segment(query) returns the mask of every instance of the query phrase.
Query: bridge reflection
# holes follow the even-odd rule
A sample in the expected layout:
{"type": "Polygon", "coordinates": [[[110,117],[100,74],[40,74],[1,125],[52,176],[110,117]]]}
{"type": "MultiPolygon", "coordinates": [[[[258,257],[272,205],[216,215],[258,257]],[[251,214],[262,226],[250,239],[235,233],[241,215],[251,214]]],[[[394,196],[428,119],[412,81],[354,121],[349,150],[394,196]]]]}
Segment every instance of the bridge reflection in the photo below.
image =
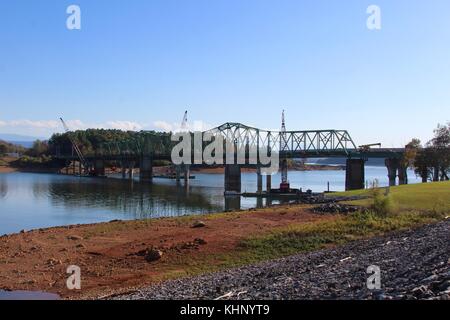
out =
{"type": "Polygon", "coordinates": [[[217,202],[200,188],[188,188],[166,185],[136,183],[115,179],[100,179],[82,178],[77,180],[52,182],[47,186],[33,185],[33,191],[36,197],[39,193],[47,192],[51,202],[54,206],[62,205],[67,208],[96,208],[125,213],[129,219],[141,219],[187,215],[187,214],[215,212],[223,210],[223,202],[217,202]]]}

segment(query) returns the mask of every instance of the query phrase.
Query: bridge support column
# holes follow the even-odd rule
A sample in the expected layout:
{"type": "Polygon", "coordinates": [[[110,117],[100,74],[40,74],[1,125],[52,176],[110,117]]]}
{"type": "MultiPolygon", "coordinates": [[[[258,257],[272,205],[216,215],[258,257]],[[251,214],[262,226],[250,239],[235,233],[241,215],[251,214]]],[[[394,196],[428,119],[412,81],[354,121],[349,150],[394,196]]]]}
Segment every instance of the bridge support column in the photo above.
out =
{"type": "Polygon", "coordinates": [[[122,179],[126,179],[126,167],[127,167],[125,162],[123,160],[121,163],[121,171],[122,179]]]}
{"type": "Polygon", "coordinates": [[[262,194],[263,182],[263,180],[261,172],[261,168],[258,167],[257,172],[257,192],[258,194],[262,194]]]}
{"type": "Polygon", "coordinates": [[[361,159],[347,159],[346,166],[346,189],[347,191],[351,190],[355,190],[364,189],[365,185],[365,169],[364,171],[365,160],[361,159]]]}
{"type": "Polygon", "coordinates": [[[179,184],[181,180],[181,167],[180,165],[176,165],[175,168],[176,180],[177,184],[179,184]]]}
{"type": "Polygon", "coordinates": [[[399,185],[403,185],[408,184],[407,168],[404,164],[400,164],[399,168],[398,166],[398,171],[399,185]]]}
{"type": "Polygon", "coordinates": [[[134,176],[134,167],[135,163],[132,161],[131,160],[128,164],[129,168],[128,174],[128,178],[131,180],[133,180],[134,176]]]}
{"type": "Polygon", "coordinates": [[[272,175],[268,174],[266,176],[266,190],[267,194],[270,194],[271,193],[272,185],[272,175]]]}
{"type": "Polygon", "coordinates": [[[240,193],[241,191],[241,169],[240,165],[234,164],[230,165],[226,165],[225,168],[225,192],[233,192],[240,193]]]}
{"type": "Polygon", "coordinates": [[[94,162],[94,175],[97,176],[105,176],[105,164],[104,160],[96,159],[94,162]]]}
{"type": "Polygon", "coordinates": [[[153,169],[152,164],[152,158],[148,156],[142,156],[140,160],[140,166],[139,177],[140,181],[147,182],[151,182],[153,177],[152,170],[153,169]]]}
{"type": "Polygon", "coordinates": [[[389,184],[389,186],[395,186],[396,184],[397,171],[399,167],[399,160],[394,158],[390,158],[385,160],[385,164],[387,168],[388,172],[389,184]]]}
{"type": "Polygon", "coordinates": [[[184,175],[184,179],[185,185],[188,185],[190,180],[190,166],[188,165],[184,165],[183,167],[184,175]]]}
{"type": "Polygon", "coordinates": [[[241,197],[239,196],[228,196],[230,197],[225,197],[225,211],[227,212],[232,211],[236,211],[241,209],[241,197]]]}

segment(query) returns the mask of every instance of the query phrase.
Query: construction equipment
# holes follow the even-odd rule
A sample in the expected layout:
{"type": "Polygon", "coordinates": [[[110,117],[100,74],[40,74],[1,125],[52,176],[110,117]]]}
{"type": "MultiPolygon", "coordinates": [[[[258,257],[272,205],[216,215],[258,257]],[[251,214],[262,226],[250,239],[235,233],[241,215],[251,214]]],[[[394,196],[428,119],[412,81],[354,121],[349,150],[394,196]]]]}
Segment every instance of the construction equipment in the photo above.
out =
{"type": "MultiPolygon", "coordinates": [[[[73,150],[75,151],[80,162],[83,168],[86,168],[86,162],[84,157],[80,149],[73,138],[69,135],[68,136],[68,137],[72,145],[73,150]]],[[[70,131],[67,125],[63,119],[61,117],[60,119],[63,125],[64,129],[66,133],[69,133],[70,131]]]]}
{"type": "Polygon", "coordinates": [[[188,117],[187,119],[188,111],[185,111],[181,124],[181,130],[182,132],[186,131],[187,127],[187,125],[188,117]]]}
{"type": "MultiPolygon", "coordinates": [[[[281,159],[281,176],[280,191],[283,192],[289,192],[290,190],[290,185],[288,179],[288,165],[286,153],[283,154],[285,154],[283,159],[281,159]]],[[[285,112],[283,109],[282,116],[282,124],[280,134],[280,153],[284,151],[288,150],[288,144],[286,131],[285,118],[285,112]]]]}
{"type": "Polygon", "coordinates": [[[371,147],[375,147],[376,146],[381,147],[381,143],[374,143],[372,144],[368,144],[359,146],[359,149],[364,152],[369,151],[370,151],[371,147]]]}

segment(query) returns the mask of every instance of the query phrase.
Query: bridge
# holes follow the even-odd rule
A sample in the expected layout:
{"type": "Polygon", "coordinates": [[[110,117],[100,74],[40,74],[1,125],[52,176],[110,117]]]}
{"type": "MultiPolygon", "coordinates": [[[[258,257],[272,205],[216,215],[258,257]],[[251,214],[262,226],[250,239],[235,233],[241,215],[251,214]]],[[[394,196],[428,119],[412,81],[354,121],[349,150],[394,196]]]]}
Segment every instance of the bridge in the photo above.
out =
{"type": "MultiPolygon", "coordinates": [[[[390,185],[395,185],[397,176],[400,184],[407,184],[406,168],[402,160],[405,152],[405,148],[358,148],[347,130],[339,130],[279,131],[265,130],[237,123],[230,122],[203,132],[202,136],[209,135],[215,139],[220,136],[223,141],[230,142],[236,147],[232,159],[236,159],[237,150],[263,150],[269,154],[275,152],[283,159],[290,158],[316,158],[343,157],[347,158],[346,169],[346,190],[364,189],[365,185],[364,164],[370,158],[384,158],[387,169],[390,185]]],[[[105,175],[105,161],[112,161],[120,163],[124,179],[128,168],[128,178],[133,178],[133,169],[138,163],[139,167],[139,176],[142,181],[151,181],[153,176],[152,169],[154,160],[171,160],[171,152],[176,142],[156,140],[152,134],[144,132],[140,138],[123,141],[114,141],[103,144],[92,153],[84,155],[85,164],[79,163],[79,172],[82,173],[82,165],[87,169],[91,169],[97,177],[105,175]]],[[[257,167],[257,193],[263,193],[261,167],[258,163],[233,164],[225,163],[225,191],[240,193],[241,189],[240,183],[241,168],[246,166],[257,167]]],[[[184,171],[184,179],[188,184],[190,167],[205,164],[196,162],[192,157],[191,162],[177,167],[177,180],[181,179],[181,171],[184,171]]],[[[55,157],[69,161],[76,161],[77,157],[70,154],[59,154],[55,157]]],[[[271,175],[266,175],[266,192],[271,193],[271,175]]]]}

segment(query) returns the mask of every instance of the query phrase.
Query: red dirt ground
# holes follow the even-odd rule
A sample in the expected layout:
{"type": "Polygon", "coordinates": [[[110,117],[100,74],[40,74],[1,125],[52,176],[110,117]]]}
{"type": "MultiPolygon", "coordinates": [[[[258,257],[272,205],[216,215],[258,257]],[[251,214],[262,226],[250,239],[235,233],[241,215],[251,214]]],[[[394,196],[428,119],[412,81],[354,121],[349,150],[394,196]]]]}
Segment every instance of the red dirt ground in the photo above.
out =
{"type": "Polygon", "coordinates": [[[233,253],[240,241],[248,236],[266,233],[278,227],[283,227],[295,223],[301,223],[333,218],[313,214],[304,206],[280,206],[270,208],[215,215],[126,222],[118,221],[107,223],[43,229],[0,237],[0,289],[13,290],[34,290],[58,293],[65,299],[96,298],[114,293],[127,291],[133,288],[157,282],[167,278],[187,275],[186,271],[192,271],[193,265],[203,261],[210,264],[220,264],[220,254],[233,253]],[[66,287],[66,270],[69,265],[78,265],[82,270],[82,291],[69,291],[66,287]],[[159,261],[148,263],[138,252],[152,247],[160,250],[165,254],[159,261]],[[202,228],[192,228],[192,223],[198,219],[204,221],[207,225],[202,228]],[[199,238],[205,240],[206,244],[193,244],[194,240],[199,238]]]}

